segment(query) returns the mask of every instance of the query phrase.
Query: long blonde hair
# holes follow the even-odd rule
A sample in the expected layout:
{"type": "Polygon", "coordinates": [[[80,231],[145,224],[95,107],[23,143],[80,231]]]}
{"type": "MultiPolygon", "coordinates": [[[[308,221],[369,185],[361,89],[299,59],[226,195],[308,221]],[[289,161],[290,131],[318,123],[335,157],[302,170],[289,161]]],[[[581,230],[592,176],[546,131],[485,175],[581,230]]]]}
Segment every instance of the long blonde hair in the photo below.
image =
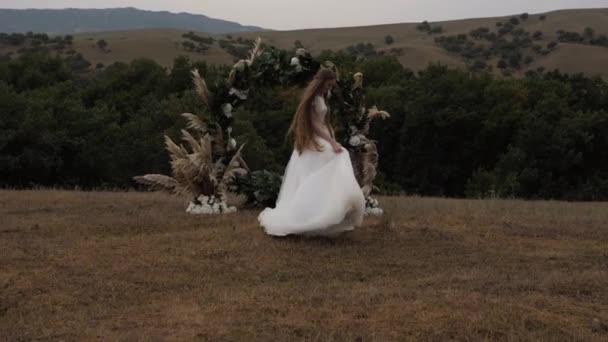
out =
{"type": "MultiPolygon", "coordinates": [[[[301,154],[306,148],[313,148],[321,152],[322,148],[319,143],[315,140],[312,115],[313,105],[316,96],[321,95],[320,93],[327,83],[336,80],[336,75],[332,70],[325,68],[321,68],[317,73],[304,91],[300,102],[288,132],[288,138],[292,141],[294,148],[301,154]]],[[[333,138],[334,136],[329,113],[325,117],[325,122],[333,138]]]]}

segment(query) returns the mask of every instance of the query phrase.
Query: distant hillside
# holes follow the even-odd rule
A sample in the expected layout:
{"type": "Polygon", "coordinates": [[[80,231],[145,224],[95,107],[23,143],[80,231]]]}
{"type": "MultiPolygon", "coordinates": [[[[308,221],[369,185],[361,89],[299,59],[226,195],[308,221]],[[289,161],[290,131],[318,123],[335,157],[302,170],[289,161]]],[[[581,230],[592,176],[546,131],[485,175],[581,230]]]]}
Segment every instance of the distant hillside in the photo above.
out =
{"type": "Polygon", "coordinates": [[[244,26],[237,23],[211,18],[205,16],[185,13],[156,12],[140,10],[133,8],[115,8],[113,9],[63,9],[59,10],[39,9],[16,10],[12,9],[0,9],[0,32],[10,33],[17,32],[26,32],[30,31],[48,33],[74,33],[111,31],[154,28],[168,28],[213,33],[222,33],[256,31],[262,30],[262,28],[253,26],[244,26]]]}
{"type": "MultiPolygon", "coordinates": [[[[160,28],[77,34],[65,52],[73,51],[81,54],[95,65],[108,65],[114,62],[128,62],[137,58],[150,58],[169,68],[176,56],[185,55],[194,60],[203,60],[212,64],[230,64],[242,57],[256,37],[261,37],[266,44],[289,50],[300,44],[316,55],[325,50],[345,50],[364,57],[376,55],[393,55],[406,67],[416,70],[424,69],[431,63],[441,63],[452,67],[484,69],[498,74],[504,72],[521,76],[527,71],[540,69],[551,70],[558,69],[567,73],[608,76],[608,9],[580,9],[557,11],[540,14],[520,14],[502,17],[470,19],[428,23],[406,23],[375,26],[282,31],[211,33],[200,30],[187,30],[160,28]],[[103,48],[98,47],[100,40],[108,45],[103,48]]],[[[40,42],[35,38],[20,44],[3,43],[0,36],[0,55],[18,56],[21,50],[27,50],[40,42]]],[[[6,24],[0,18],[0,25],[6,24]]]]}

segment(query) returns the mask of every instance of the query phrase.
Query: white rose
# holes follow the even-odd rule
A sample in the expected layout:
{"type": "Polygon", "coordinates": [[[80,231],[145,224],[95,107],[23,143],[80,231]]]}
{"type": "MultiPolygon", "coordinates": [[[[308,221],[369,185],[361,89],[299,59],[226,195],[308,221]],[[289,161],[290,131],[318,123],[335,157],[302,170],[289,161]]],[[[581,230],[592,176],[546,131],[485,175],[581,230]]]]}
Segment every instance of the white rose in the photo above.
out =
{"type": "Polygon", "coordinates": [[[233,107],[230,103],[227,103],[222,106],[223,115],[224,114],[227,118],[231,118],[232,117],[232,113],[233,107]]]}
{"type": "Polygon", "coordinates": [[[298,57],[293,57],[290,62],[290,65],[293,66],[301,66],[300,61],[298,57]]]}
{"type": "Polygon", "coordinates": [[[230,140],[229,145],[230,149],[232,150],[236,148],[237,144],[236,140],[234,138],[230,140]]]}
{"type": "Polygon", "coordinates": [[[356,147],[360,145],[361,143],[361,139],[357,136],[352,136],[349,140],[349,144],[354,147],[356,147]]]}
{"type": "Polygon", "coordinates": [[[226,130],[228,134],[231,134],[233,130],[233,129],[231,126],[226,129],[226,130]]]}
{"type": "Polygon", "coordinates": [[[309,53],[308,52],[306,49],[302,48],[298,48],[296,51],[296,55],[299,56],[305,56],[309,53]]]}
{"type": "Polygon", "coordinates": [[[248,97],[249,90],[240,90],[233,87],[230,91],[229,94],[230,95],[236,95],[239,99],[244,100],[246,100],[248,97]]]}

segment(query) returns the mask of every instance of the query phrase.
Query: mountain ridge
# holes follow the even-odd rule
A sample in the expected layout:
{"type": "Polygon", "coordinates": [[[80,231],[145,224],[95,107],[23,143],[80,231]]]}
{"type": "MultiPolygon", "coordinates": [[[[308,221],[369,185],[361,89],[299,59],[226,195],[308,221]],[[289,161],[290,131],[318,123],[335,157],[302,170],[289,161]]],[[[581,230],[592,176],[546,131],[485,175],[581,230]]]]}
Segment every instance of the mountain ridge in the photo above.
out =
{"type": "Polygon", "coordinates": [[[70,34],[118,31],[140,29],[165,28],[196,31],[214,34],[248,32],[265,30],[257,26],[244,25],[235,22],[213,18],[200,14],[194,14],[185,12],[153,11],[143,10],[132,7],[119,7],[121,8],[91,9],[70,8],[60,9],[0,9],[0,32],[11,33],[32,31],[53,34],[70,34]]]}

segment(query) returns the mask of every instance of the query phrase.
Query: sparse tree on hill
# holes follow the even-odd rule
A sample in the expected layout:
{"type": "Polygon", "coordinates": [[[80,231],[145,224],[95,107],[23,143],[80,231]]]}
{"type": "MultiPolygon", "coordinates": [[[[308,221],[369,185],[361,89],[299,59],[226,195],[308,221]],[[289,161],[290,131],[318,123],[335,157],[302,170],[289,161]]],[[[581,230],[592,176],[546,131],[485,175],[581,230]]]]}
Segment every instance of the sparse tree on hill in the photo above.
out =
{"type": "Polygon", "coordinates": [[[584,29],[584,33],[583,35],[585,39],[593,39],[595,33],[594,29],[590,28],[591,27],[587,27],[584,29]]]}
{"type": "Polygon", "coordinates": [[[430,33],[433,34],[438,34],[443,32],[443,30],[442,26],[438,25],[440,26],[435,26],[431,29],[430,33]]]}
{"type": "Polygon", "coordinates": [[[385,35],[385,43],[388,45],[390,45],[394,43],[394,39],[391,35],[387,35],[386,37],[385,35]]]}
{"type": "Polygon", "coordinates": [[[98,39],[97,44],[98,48],[102,50],[102,51],[106,51],[105,50],[108,45],[108,43],[103,39],[99,40],[98,39]]]}

